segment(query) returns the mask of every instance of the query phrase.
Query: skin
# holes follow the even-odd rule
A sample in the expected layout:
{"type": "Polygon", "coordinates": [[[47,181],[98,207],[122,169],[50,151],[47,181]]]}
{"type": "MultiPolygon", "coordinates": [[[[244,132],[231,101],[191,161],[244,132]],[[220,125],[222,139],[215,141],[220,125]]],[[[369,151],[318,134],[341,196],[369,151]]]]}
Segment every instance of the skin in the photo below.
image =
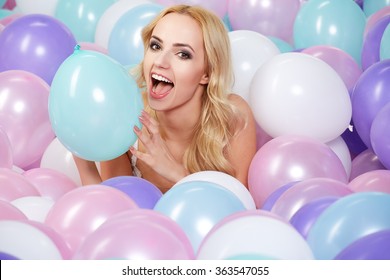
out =
{"type": "MultiPolygon", "coordinates": [[[[206,69],[202,31],[196,21],[186,15],[171,13],[162,18],[155,28],[144,58],[144,71],[148,93],[148,102],[151,108],[156,111],[158,122],[152,118],[144,111],[139,118],[144,128],[134,127],[134,131],[139,138],[138,149],[130,148],[130,153],[137,157],[137,166],[144,178],[157,186],[164,192],[189,173],[183,165],[183,155],[193,136],[194,128],[201,114],[201,98],[209,79],[206,69]],[[174,87],[163,97],[153,94],[152,74],[157,74],[173,82],[174,87]],[[162,127],[164,134],[164,138],[160,133],[162,127]]],[[[249,165],[256,151],[255,130],[255,124],[251,110],[247,103],[238,95],[230,94],[229,99],[247,116],[248,124],[231,142],[231,149],[228,158],[236,170],[236,178],[246,186],[249,165]]],[[[131,166],[127,154],[119,158],[101,163],[101,179],[132,174],[131,166]]],[[[95,183],[99,180],[96,168],[76,159],[77,168],[87,168],[92,175],[87,178],[81,178],[83,183],[95,183]]]]}

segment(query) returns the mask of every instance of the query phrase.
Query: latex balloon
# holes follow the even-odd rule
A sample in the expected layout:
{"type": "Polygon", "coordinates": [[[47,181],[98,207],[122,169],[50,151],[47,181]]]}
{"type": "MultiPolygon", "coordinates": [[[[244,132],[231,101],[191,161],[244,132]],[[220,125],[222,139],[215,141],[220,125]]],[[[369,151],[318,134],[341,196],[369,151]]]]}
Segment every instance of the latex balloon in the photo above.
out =
{"type": "Polygon", "coordinates": [[[160,213],[147,209],[134,209],[129,211],[124,211],[111,217],[97,229],[89,235],[75,254],[74,259],[117,259],[140,260],[187,260],[194,259],[194,253],[190,241],[180,226],[171,219],[160,213]]]}
{"type": "Polygon", "coordinates": [[[364,173],[356,177],[349,182],[348,186],[352,191],[357,192],[382,192],[390,194],[390,170],[372,170],[364,173]]]}
{"type": "Polygon", "coordinates": [[[261,208],[266,198],[274,191],[285,184],[311,178],[322,177],[333,179],[345,183],[349,182],[343,165],[338,157],[329,146],[315,139],[306,137],[290,136],[285,135],[275,138],[266,143],[263,147],[259,149],[252,160],[248,173],[248,178],[249,190],[253,197],[258,208],[261,208]]]}
{"type": "Polygon", "coordinates": [[[349,125],[352,114],[351,100],[346,86],[336,71],[325,62],[307,54],[299,53],[283,53],[273,57],[263,64],[256,72],[251,83],[249,101],[256,121],[264,131],[272,137],[287,135],[295,135],[308,136],[326,142],[334,139],[343,133],[349,125]]]}
{"type": "Polygon", "coordinates": [[[272,57],[280,53],[280,52],[276,45],[267,37],[257,32],[248,30],[236,30],[228,33],[231,46],[234,76],[234,83],[231,91],[243,97],[247,102],[249,99],[249,88],[254,75],[258,68],[266,61],[272,57]]]}
{"type": "Polygon", "coordinates": [[[110,186],[123,192],[127,194],[140,208],[153,209],[155,205],[162,196],[163,195],[159,188],[150,182],[142,178],[133,176],[119,176],[104,180],[101,184],[105,185],[110,186]]]}
{"type": "Polygon", "coordinates": [[[377,192],[359,192],[340,198],[326,209],[318,218],[308,233],[307,240],[313,252],[316,259],[333,259],[343,250],[348,246],[357,240],[363,237],[376,232],[390,229],[390,194],[377,192]]]}
{"type": "Polygon", "coordinates": [[[367,17],[368,17],[377,12],[385,7],[390,5],[390,1],[388,0],[364,0],[363,9],[363,10],[367,17]]]}
{"type": "Polygon", "coordinates": [[[118,20],[128,11],[133,8],[139,5],[147,3],[153,3],[153,0],[122,0],[114,3],[107,8],[103,13],[99,19],[97,23],[95,34],[94,42],[99,45],[107,49],[108,50],[109,39],[113,29],[118,20]]]}
{"type": "Polygon", "coordinates": [[[38,0],[31,2],[33,1],[23,0],[15,0],[18,8],[23,14],[45,14],[50,16],[54,16],[57,4],[58,4],[58,0],[38,0]]]}
{"type": "Polygon", "coordinates": [[[59,68],[53,80],[49,98],[49,117],[55,133],[57,137],[69,151],[82,158],[93,161],[100,161],[113,159],[125,153],[136,140],[136,136],[133,130],[134,125],[141,126],[138,118],[143,110],[140,106],[142,98],[135,81],[122,65],[108,56],[94,51],[84,51],[76,48],[74,53],[59,68]]]}
{"type": "Polygon", "coordinates": [[[77,41],[94,42],[96,28],[100,18],[107,9],[117,1],[115,0],[102,0],[98,1],[90,0],[58,0],[55,11],[54,16],[56,18],[67,25],[74,35],[77,41]]]}
{"type": "Polygon", "coordinates": [[[242,202],[232,192],[217,184],[205,181],[190,181],[177,185],[164,194],[154,207],[154,210],[164,214],[177,222],[187,235],[195,252],[198,250],[199,245],[207,234],[215,224],[228,215],[241,211],[246,210],[242,202]]]}
{"type": "Polygon", "coordinates": [[[18,198],[10,202],[13,205],[23,212],[29,220],[43,223],[45,220],[48,213],[54,204],[54,202],[52,199],[39,196],[26,196],[24,197],[18,198]]]}
{"type": "Polygon", "coordinates": [[[24,168],[40,159],[44,151],[54,137],[54,134],[49,120],[48,105],[48,101],[50,88],[48,84],[38,76],[30,72],[22,70],[8,70],[0,73],[0,98],[2,101],[0,107],[0,126],[7,135],[11,144],[13,155],[13,163],[21,168],[24,168]]]}
{"type": "Polygon", "coordinates": [[[4,130],[0,128],[0,155],[1,153],[0,162],[0,167],[3,168],[12,168],[13,164],[13,154],[11,146],[11,144],[7,135],[4,131],[4,130]]]}
{"type": "Polygon", "coordinates": [[[308,260],[313,259],[313,255],[309,246],[302,236],[289,224],[284,221],[269,215],[269,212],[257,210],[249,210],[244,212],[231,215],[221,221],[207,234],[199,248],[197,259],[204,260],[217,260],[226,259],[238,255],[259,254],[267,256],[273,259],[281,259],[292,260],[296,259],[303,260],[308,260]]]}
{"type": "Polygon", "coordinates": [[[351,170],[350,181],[354,180],[358,176],[370,171],[386,169],[383,165],[379,160],[378,156],[370,149],[366,149],[355,157],[352,161],[351,170]]]}
{"type": "Polygon", "coordinates": [[[346,0],[333,1],[333,0],[312,0],[305,3],[298,12],[294,22],[293,35],[296,48],[304,48],[317,45],[330,45],[343,50],[352,56],[360,66],[361,63],[361,54],[363,42],[363,35],[366,21],[366,17],[363,11],[354,1],[346,0]]]}
{"type": "Polygon", "coordinates": [[[58,200],[61,196],[70,191],[74,189],[78,186],[73,180],[63,173],[54,169],[40,167],[27,170],[22,175],[29,180],[30,184],[31,182],[39,192],[41,196],[49,198],[54,201],[58,200]]]}
{"type": "Polygon", "coordinates": [[[271,210],[274,213],[288,220],[290,220],[297,212],[301,208],[306,204],[315,200],[325,197],[343,197],[352,193],[347,184],[334,179],[318,177],[320,178],[312,178],[304,180],[293,185],[292,187],[285,191],[275,203],[271,210]]]}
{"type": "Polygon", "coordinates": [[[350,177],[352,165],[352,159],[351,154],[347,145],[343,138],[340,136],[326,143],[335,153],[338,156],[344,167],[348,178],[350,177]]]}
{"type": "Polygon", "coordinates": [[[50,85],[54,76],[60,65],[68,56],[72,54],[74,46],[76,45],[76,40],[71,32],[66,25],[59,20],[50,16],[42,14],[30,14],[18,18],[12,21],[3,32],[0,33],[0,46],[1,50],[0,57],[0,71],[10,70],[14,69],[19,70],[24,70],[35,74],[43,79],[50,85]]]}
{"type": "Polygon", "coordinates": [[[378,157],[381,163],[388,169],[390,169],[390,148],[386,140],[390,136],[389,132],[390,124],[390,101],[378,112],[373,121],[371,126],[370,137],[372,148],[374,152],[378,157]]]}
{"type": "Polygon", "coordinates": [[[229,190],[235,194],[241,201],[248,210],[255,209],[256,207],[253,199],[247,188],[236,178],[226,173],[217,171],[212,171],[202,171],[193,173],[183,178],[177,182],[174,186],[179,185],[184,182],[199,181],[204,181],[214,183],[219,185],[229,190]]]}
{"type": "Polygon", "coordinates": [[[63,260],[62,256],[54,242],[42,231],[31,225],[21,221],[2,220],[0,223],[0,251],[11,255],[23,260],[63,260]]]}
{"type": "Polygon", "coordinates": [[[88,235],[98,228],[107,218],[121,211],[138,208],[134,201],[122,192],[111,187],[100,185],[90,185],[85,187],[76,189],[69,192],[56,201],[48,213],[45,222],[45,224],[51,227],[59,233],[64,239],[73,254],[78,248],[88,235]]]}
{"type": "Polygon", "coordinates": [[[25,214],[20,210],[9,202],[8,201],[0,200],[0,220],[27,220],[27,218],[25,214]]]}
{"type": "Polygon", "coordinates": [[[18,198],[26,196],[39,196],[39,192],[36,189],[33,184],[28,181],[24,176],[13,170],[6,168],[0,168],[0,200],[11,201],[18,198]]]}

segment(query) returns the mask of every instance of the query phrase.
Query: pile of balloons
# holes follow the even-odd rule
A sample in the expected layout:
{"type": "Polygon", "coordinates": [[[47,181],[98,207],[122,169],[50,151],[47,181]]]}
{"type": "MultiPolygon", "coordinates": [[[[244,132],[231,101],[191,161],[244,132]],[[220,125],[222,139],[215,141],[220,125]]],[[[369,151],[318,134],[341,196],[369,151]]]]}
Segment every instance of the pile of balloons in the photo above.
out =
{"type": "Polygon", "coordinates": [[[0,259],[232,259],[390,259],[390,111],[390,0],[225,0],[0,0],[0,142],[0,259]],[[185,177],[164,194],[153,184],[141,178],[130,176],[114,177],[99,184],[82,187],[72,155],[95,161],[99,170],[99,162],[114,158],[126,151],[137,139],[131,128],[136,125],[143,106],[139,89],[130,70],[142,60],[143,52],[140,30],[159,12],[167,6],[179,3],[202,6],[214,12],[226,25],[231,45],[235,80],[230,89],[250,103],[257,125],[257,151],[248,173],[249,189],[232,176],[216,171],[202,171],[185,177]]]}

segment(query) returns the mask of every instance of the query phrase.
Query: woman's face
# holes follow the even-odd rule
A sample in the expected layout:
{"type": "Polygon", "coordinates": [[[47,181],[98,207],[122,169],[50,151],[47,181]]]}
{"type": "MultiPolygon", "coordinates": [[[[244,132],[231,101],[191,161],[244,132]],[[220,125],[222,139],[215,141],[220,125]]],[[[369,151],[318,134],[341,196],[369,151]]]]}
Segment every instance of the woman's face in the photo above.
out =
{"type": "Polygon", "coordinates": [[[171,13],[161,19],[154,29],[144,59],[144,67],[143,69],[147,85],[149,105],[156,110],[170,110],[187,104],[200,103],[200,98],[204,90],[204,85],[208,83],[208,78],[205,67],[205,55],[202,31],[197,22],[189,16],[171,13]]]}

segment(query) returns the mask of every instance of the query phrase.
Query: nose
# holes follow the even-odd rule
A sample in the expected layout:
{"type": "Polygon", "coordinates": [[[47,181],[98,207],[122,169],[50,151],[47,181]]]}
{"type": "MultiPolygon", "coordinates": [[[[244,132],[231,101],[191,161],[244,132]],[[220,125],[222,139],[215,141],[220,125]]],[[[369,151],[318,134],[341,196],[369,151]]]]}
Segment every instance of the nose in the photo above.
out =
{"type": "Polygon", "coordinates": [[[167,52],[161,51],[157,53],[155,58],[154,63],[157,67],[162,68],[168,68],[170,64],[170,56],[169,52],[167,52]]]}

